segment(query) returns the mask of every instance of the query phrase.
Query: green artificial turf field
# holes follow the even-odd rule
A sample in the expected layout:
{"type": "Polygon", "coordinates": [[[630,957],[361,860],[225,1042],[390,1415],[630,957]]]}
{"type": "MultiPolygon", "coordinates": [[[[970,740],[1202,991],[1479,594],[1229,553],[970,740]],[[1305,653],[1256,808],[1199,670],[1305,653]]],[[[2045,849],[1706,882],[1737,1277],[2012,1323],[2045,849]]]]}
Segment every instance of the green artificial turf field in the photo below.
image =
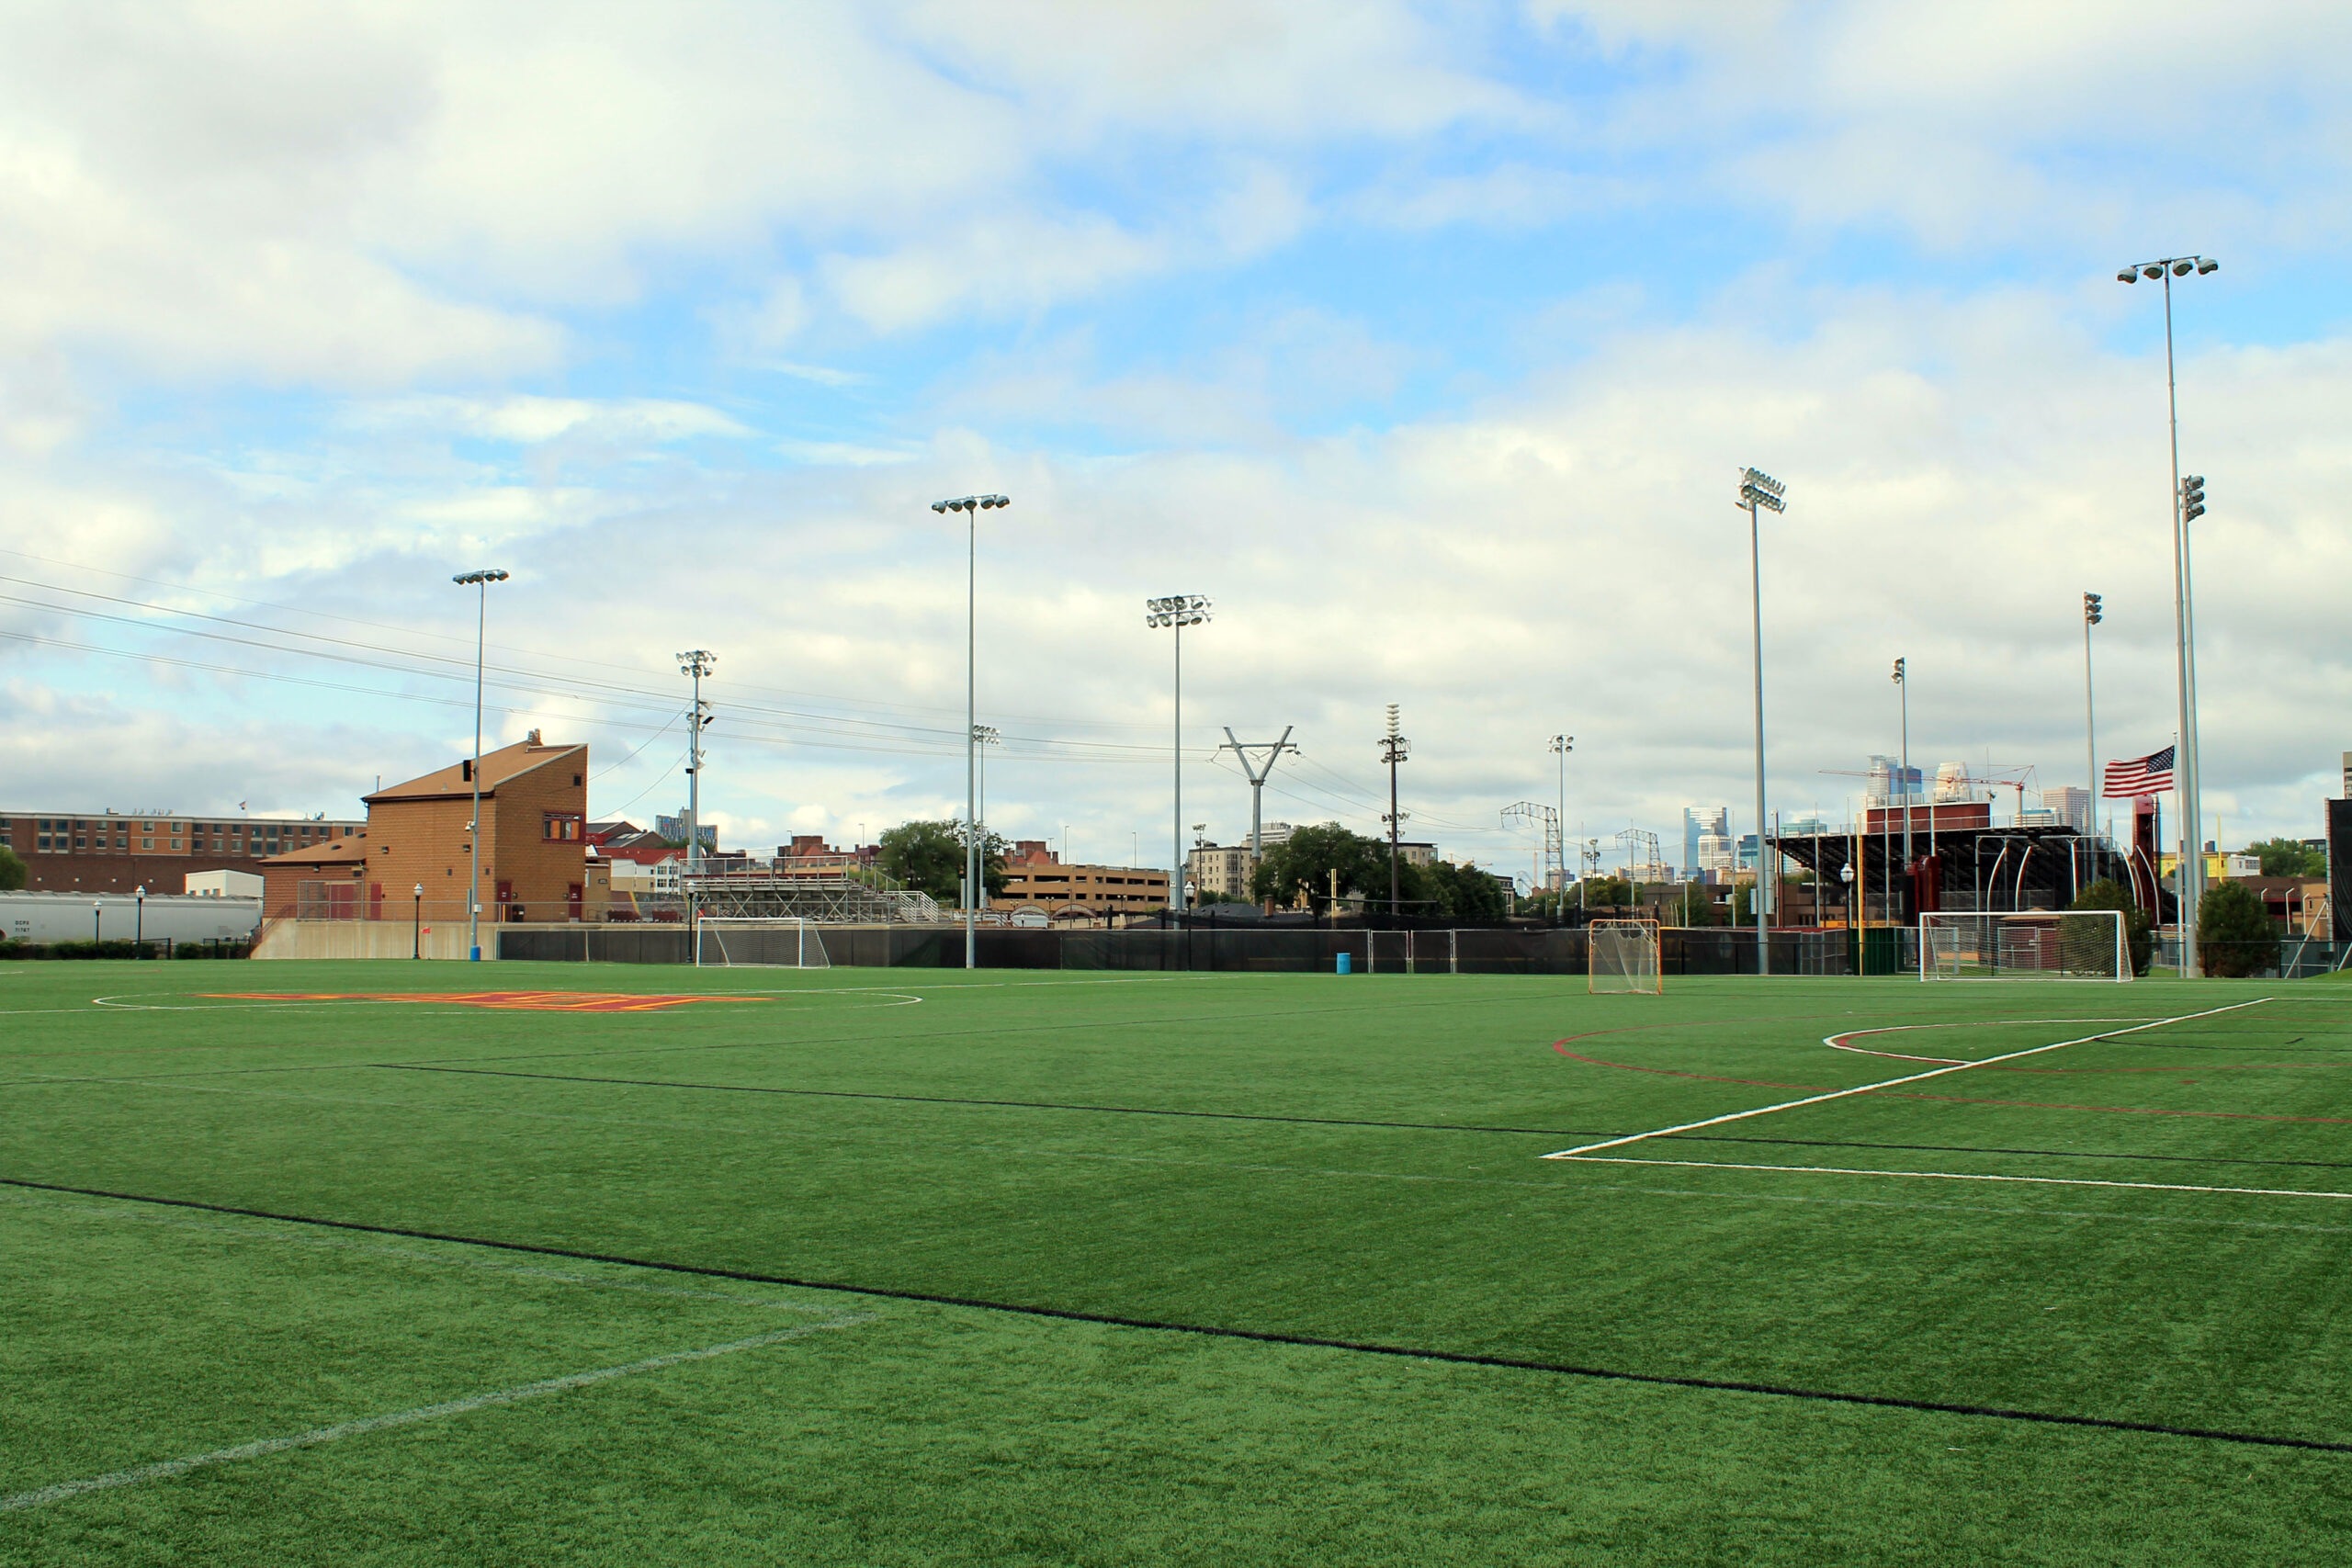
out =
{"type": "Polygon", "coordinates": [[[2326,982],[1922,985],[1913,980],[1684,980],[1662,998],[1586,995],[1581,980],[1505,977],[688,970],[616,966],[158,963],[0,964],[1,1562],[448,1563],[2301,1563],[2351,1560],[2352,987],[2326,982]],[[1541,1156],[2064,1042],[2062,1048],[1555,1160],[1541,1156]],[[706,997],[667,1007],[582,1002],[581,992],[706,997]],[[519,1007],[450,1000],[464,987],[523,994],[519,1007]]]}

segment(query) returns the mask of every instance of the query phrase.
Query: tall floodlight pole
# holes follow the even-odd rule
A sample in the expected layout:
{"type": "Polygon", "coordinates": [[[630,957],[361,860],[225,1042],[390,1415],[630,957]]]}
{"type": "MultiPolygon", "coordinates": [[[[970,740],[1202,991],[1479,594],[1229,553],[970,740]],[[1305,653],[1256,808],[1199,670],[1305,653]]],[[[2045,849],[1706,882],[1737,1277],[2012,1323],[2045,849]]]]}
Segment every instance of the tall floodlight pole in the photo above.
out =
{"type": "Polygon", "coordinates": [[[974,726],[973,739],[978,750],[978,775],[975,821],[983,845],[983,871],[987,835],[986,818],[985,770],[986,748],[1001,743],[1001,734],[994,727],[974,726]]]}
{"type": "Polygon", "coordinates": [[[1390,703],[1386,707],[1386,732],[1382,740],[1383,760],[1389,772],[1391,790],[1390,810],[1385,818],[1389,829],[1391,885],[1390,913],[1393,919],[1401,914],[1400,830],[1404,816],[1398,805],[1397,765],[1409,756],[1409,740],[1399,733],[1399,705],[1390,703]]]}
{"type": "Polygon", "coordinates": [[[1186,861],[1182,803],[1182,708],[1181,660],[1182,632],[1185,626],[1202,624],[1210,619],[1211,600],[1196,593],[1147,599],[1147,627],[1168,627],[1174,633],[1174,678],[1172,838],[1173,863],[1170,873],[1170,908],[1180,915],[1185,911],[1186,902],[1183,879],[1186,861]]]}
{"type": "Polygon", "coordinates": [[[978,755],[976,703],[977,548],[977,512],[1011,505],[1009,497],[1000,494],[967,495],[933,503],[934,513],[962,512],[967,518],[967,795],[963,907],[965,931],[965,968],[977,968],[976,931],[978,890],[982,886],[982,852],[978,831],[978,755]]]}
{"type": "Polygon", "coordinates": [[[2098,805],[2100,795],[2096,757],[2095,714],[2091,629],[2103,621],[2103,595],[2086,592],[2083,596],[2086,682],[2086,773],[2089,821],[2086,831],[2093,835],[2098,833],[2098,805]]]}
{"type": "Polygon", "coordinates": [[[469,961],[480,962],[481,955],[479,936],[480,898],[481,775],[484,656],[486,629],[486,593],[489,583],[508,581],[509,574],[503,570],[486,569],[458,574],[451,580],[458,585],[473,585],[478,587],[477,687],[475,738],[470,773],[472,787],[472,811],[468,829],[469,857],[469,961]]]}
{"type": "Polygon", "coordinates": [[[1900,700],[1900,791],[1903,803],[1903,858],[1907,874],[1913,863],[1914,854],[1912,838],[1912,775],[1908,764],[1907,741],[1907,693],[1906,659],[1899,657],[1894,660],[1892,679],[1898,690],[1900,700]]]}
{"type": "MultiPolygon", "coordinates": [[[[1565,825],[1565,780],[1566,761],[1574,747],[1574,736],[1563,733],[1551,738],[1550,748],[1558,757],[1559,791],[1558,797],[1559,823],[1565,825]]],[[[1563,854],[1560,873],[1565,881],[1555,893],[1564,893],[1566,872],[1563,854]]]]}
{"type": "Polygon", "coordinates": [[[1765,738],[1760,628],[1760,542],[1759,508],[1783,513],[1785,485],[1752,466],[1742,470],[1737,504],[1749,513],[1751,523],[1751,570],[1756,751],[1756,801],[1758,845],[1754,906],[1759,975],[1770,975],[1767,874],[1765,738]]]}
{"type": "Polygon", "coordinates": [[[1261,794],[1263,785],[1279,758],[1286,751],[1295,752],[1299,749],[1288,739],[1295,727],[1286,726],[1282,737],[1273,743],[1240,743],[1229,726],[1225,728],[1227,743],[1218,750],[1233,751],[1240,761],[1252,789],[1250,848],[1253,874],[1256,865],[1262,858],[1261,813],[1261,794]],[[1251,753],[1261,751],[1266,754],[1262,767],[1256,765],[1251,753]]]}
{"type": "Polygon", "coordinates": [[[2196,929],[2203,879],[2203,855],[2196,852],[2201,829],[2201,776],[2197,722],[2192,578],[2189,524],[2204,513],[2202,476],[2183,476],[2179,463],[2176,372],[2171,289],[2172,279],[2191,275],[2209,276],[2219,269],[2218,262],[2198,254],[2135,264],[2118,272],[2118,281],[2132,285],[2142,277],[2163,283],[2165,337],[2176,593],[2177,673],[2180,728],[2177,761],[2181,840],[2177,892],[2183,976],[2199,975],[2196,929]]]}

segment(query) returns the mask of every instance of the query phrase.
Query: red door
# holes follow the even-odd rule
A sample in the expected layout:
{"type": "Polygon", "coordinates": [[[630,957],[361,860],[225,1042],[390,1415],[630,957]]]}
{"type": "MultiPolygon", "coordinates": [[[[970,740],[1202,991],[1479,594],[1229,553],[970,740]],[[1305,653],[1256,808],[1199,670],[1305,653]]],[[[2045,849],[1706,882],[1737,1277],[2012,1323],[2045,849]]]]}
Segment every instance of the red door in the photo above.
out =
{"type": "Polygon", "coordinates": [[[569,885],[567,894],[568,919],[575,922],[582,919],[583,906],[583,889],[582,885],[569,885]]]}

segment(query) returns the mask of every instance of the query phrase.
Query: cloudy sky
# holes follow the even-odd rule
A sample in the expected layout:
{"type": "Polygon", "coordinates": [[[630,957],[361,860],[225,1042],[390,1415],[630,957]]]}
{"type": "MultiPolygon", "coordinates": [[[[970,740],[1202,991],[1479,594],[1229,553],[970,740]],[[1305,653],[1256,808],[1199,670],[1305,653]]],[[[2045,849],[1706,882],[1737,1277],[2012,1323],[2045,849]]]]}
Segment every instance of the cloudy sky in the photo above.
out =
{"type": "Polygon", "coordinates": [[[681,649],[718,654],[704,808],[731,845],[859,836],[961,807],[966,533],[928,503],[977,490],[1013,496],[978,528],[978,713],[1005,735],[989,773],[991,824],[1099,859],[1167,863],[1170,635],[1142,625],[1147,595],[1209,594],[1216,620],[1184,637],[1185,819],[1228,841],[1247,829],[1248,788],[1216,743],[1295,732],[1266,814],[1378,830],[1382,705],[1402,705],[1411,832],[1522,873],[1531,845],[1500,808],[1560,792],[1548,738],[1570,732],[1569,831],[1678,833],[1686,803],[1753,813],[1747,518],[1731,502],[1743,463],[1787,481],[1789,512],[1765,522],[1763,632],[1773,807],[1843,815],[1869,754],[1897,744],[1892,659],[1910,660],[1912,757],[2065,785],[2085,772],[2081,592],[2108,595],[2097,664],[2101,756],[2159,748],[2175,730],[2162,299],[2114,280],[2125,262],[2203,251],[2223,268],[2177,287],[2183,466],[2211,479],[2197,576],[2209,835],[2313,834],[2352,728],[2345,605],[2352,597],[2352,327],[2345,303],[2352,12],[2339,4],[1721,5],[1709,0],[1439,6],[1195,0],[1181,5],[196,6],[13,3],[0,39],[0,807],[351,813],[368,786],[441,765],[470,746],[473,608],[453,571],[508,569],[489,604],[492,739],[538,728],[593,746],[593,810],[645,820],[684,800],[681,649]]]}

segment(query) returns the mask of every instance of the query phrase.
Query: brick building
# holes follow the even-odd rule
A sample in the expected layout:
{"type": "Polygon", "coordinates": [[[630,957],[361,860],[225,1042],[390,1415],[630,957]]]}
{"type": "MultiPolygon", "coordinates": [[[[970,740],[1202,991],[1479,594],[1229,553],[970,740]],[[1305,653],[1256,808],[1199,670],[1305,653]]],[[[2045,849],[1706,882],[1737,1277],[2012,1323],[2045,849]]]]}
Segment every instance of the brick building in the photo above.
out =
{"type": "MultiPolygon", "coordinates": [[[[525,741],[487,753],[481,759],[481,898],[483,922],[602,920],[609,899],[609,873],[599,863],[593,872],[586,852],[587,746],[544,743],[535,729],[525,741]]],[[[466,914],[466,884],[456,878],[468,869],[474,781],[471,758],[367,796],[369,814],[366,840],[369,905],[388,900],[395,916],[407,913],[418,885],[428,917],[457,919],[466,914]]],[[[277,914],[275,897],[265,908],[277,914]]]]}
{"type": "Polygon", "coordinates": [[[28,864],[28,891],[128,893],[143,886],[151,893],[179,893],[189,874],[229,870],[261,875],[264,859],[356,837],[365,824],[355,820],[253,818],[214,814],[198,818],[172,813],[72,812],[0,809],[0,838],[28,864]]]}
{"type": "Polygon", "coordinates": [[[989,899],[988,908],[1001,910],[1040,909],[1050,918],[1089,918],[1139,914],[1166,907],[1169,897],[1169,877],[1166,871],[1086,864],[1065,864],[1055,860],[1044,840],[1017,841],[1005,862],[1004,892],[989,899]]]}

